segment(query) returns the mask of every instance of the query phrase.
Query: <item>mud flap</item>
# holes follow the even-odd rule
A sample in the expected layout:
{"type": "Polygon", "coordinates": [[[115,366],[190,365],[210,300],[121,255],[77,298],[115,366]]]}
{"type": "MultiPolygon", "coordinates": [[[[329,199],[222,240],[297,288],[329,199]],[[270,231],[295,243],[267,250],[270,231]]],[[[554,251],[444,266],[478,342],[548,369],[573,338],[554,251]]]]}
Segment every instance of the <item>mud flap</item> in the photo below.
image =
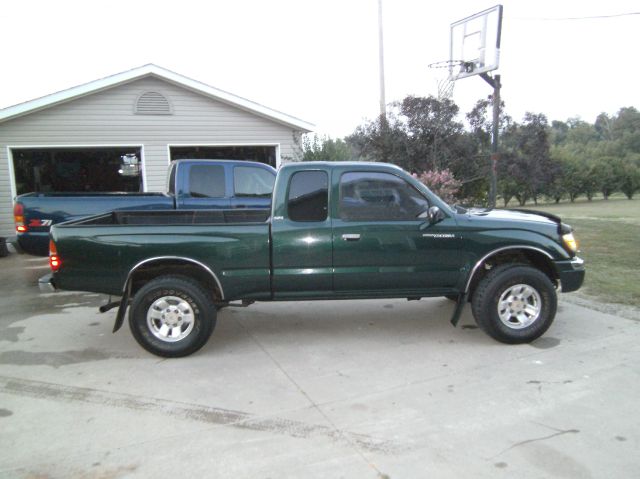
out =
{"type": "Polygon", "coordinates": [[[131,283],[129,282],[126,287],[122,297],[120,303],[116,317],[112,333],[116,332],[122,327],[124,320],[125,315],[129,304],[129,300],[131,292],[131,283]]]}
{"type": "Polygon", "coordinates": [[[450,321],[453,326],[456,327],[460,319],[464,307],[468,300],[468,293],[464,293],[459,295],[453,315],[450,321]]]}

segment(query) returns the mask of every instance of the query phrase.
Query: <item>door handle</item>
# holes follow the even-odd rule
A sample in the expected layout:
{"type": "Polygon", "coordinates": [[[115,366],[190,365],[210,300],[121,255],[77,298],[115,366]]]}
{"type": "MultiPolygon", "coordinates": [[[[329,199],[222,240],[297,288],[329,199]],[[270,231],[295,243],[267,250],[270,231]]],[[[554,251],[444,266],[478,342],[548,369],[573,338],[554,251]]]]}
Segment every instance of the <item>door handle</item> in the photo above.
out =
{"type": "Polygon", "coordinates": [[[360,238],[360,234],[343,234],[342,237],[343,240],[348,241],[358,241],[360,238]]]}

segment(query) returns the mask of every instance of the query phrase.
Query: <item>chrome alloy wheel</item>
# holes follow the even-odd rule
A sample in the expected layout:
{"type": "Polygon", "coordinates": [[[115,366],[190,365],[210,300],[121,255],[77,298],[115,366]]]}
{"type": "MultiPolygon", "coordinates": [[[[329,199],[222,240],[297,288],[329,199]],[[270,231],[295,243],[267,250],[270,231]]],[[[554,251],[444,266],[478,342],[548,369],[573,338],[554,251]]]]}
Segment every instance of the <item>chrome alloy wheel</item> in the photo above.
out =
{"type": "Polygon", "coordinates": [[[540,295],[534,288],[529,285],[523,284],[519,284],[508,287],[501,295],[497,307],[499,317],[503,324],[512,329],[522,329],[527,327],[534,323],[539,317],[542,309],[542,303],[540,295]]]}
{"type": "Polygon", "coordinates": [[[176,342],[181,340],[190,334],[193,329],[195,321],[194,311],[189,303],[180,297],[170,296],[165,296],[156,300],[149,308],[147,312],[147,324],[149,329],[156,338],[166,342],[176,342]]]}

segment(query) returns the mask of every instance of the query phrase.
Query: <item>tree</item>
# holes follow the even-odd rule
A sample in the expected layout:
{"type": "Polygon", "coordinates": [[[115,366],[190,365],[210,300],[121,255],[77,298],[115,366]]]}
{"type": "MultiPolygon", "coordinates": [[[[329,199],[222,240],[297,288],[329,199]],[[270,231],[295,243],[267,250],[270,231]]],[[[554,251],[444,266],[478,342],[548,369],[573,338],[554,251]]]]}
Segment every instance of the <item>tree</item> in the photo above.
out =
{"type": "Polygon", "coordinates": [[[619,176],[615,172],[614,168],[622,166],[618,162],[616,158],[610,157],[601,157],[594,161],[591,167],[590,175],[596,183],[597,187],[602,193],[605,200],[608,200],[610,195],[619,188],[619,176]]]}
{"type": "MultiPolygon", "coordinates": [[[[614,115],[600,113],[593,124],[576,117],[550,123],[543,114],[527,113],[521,123],[515,122],[507,115],[501,113],[500,136],[500,160],[498,164],[498,192],[506,205],[515,197],[521,205],[532,199],[535,203],[542,195],[556,202],[567,196],[572,203],[583,193],[590,201],[600,191],[606,199],[615,191],[623,191],[630,199],[639,189],[636,173],[640,167],[640,112],[632,107],[624,107],[614,115]]],[[[362,124],[346,140],[355,158],[394,163],[413,173],[448,170],[461,184],[458,196],[475,201],[483,201],[487,198],[491,149],[491,97],[480,99],[466,115],[467,128],[458,119],[460,113],[457,104],[448,99],[409,96],[400,102],[390,105],[387,122],[380,119],[362,124]]]]}
{"type": "Polygon", "coordinates": [[[631,200],[636,192],[640,190],[640,155],[635,155],[625,160],[618,171],[619,177],[619,184],[620,190],[624,193],[627,198],[631,200]]]}
{"type": "MultiPolygon", "coordinates": [[[[490,178],[489,174],[491,166],[491,150],[493,111],[493,95],[489,95],[486,99],[478,100],[470,112],[465,115],[471,130],[471,135],[476,151],[473,168],[476,177],[468,180],[463,183],[461,195],[466,198],[474,198],[485,203],[488,199],[488,194],[490,178]]],[[[501,100],[500,107],[499,135],[501,138],[513,122],[511,117],[504,112],[505,103],[501,100]]],[[[498,162],[498,190],[501,191],[500,183],[506,184],[502,177],[505,171],[502,167],[504,160],[498,162]]],[[[512,197],[506,199],[505,206],[512,197]]],[[[459,172],[458,176],[465,177],[459,172]]]]}
{"type": "Polygon", "coordinates": [[[361,160],[393,163],[411,172],[417,171],[408,155],[406,132],[395,115],[395,111],[389,110],[386,120],[381,117],[373,121],[366,122],[355,129],[354,133],[345,138],[347,144],[353,152],[354,158],[361,160]]]}
{"type": "Polygon", "coordinates": [[[558,172],[558,165],[550,159],[549,130],[546,117],[541,114],[526,113],[522,124],[515,123],[507,129],[503,138],[504,151],[503,156],[503,162],[505,166],[505,173],[509,175],[513,181],[510,185],[513,193],[520,205],[524,205],[529,198],[533,199],[536,204],[540,195],[544,193],[545,185],[550,184],[558,172]]]}
{"type": "Polygon", "coordinates": [[[570,149],[565,146],[554,146],[551,150],[551,155],[554,161],[560,165],[560,173],[559,178],[562,191],[564,195],[568,196],[570,201],[573,203],[579,195],[584,192],[585,173],[586,169],[584,162],[578,156],[573,154],[570,149]]]}
{"type": "Polygon", "coordinates": [[[350,148],[343,140],[339,139],[334,140],[325,135],[321,140],[315,133],[311,139],[307,135],[303,140],[303,161],[345,161],[350,160],[352,156],[350,148]]]}
{"type": "Polygon", "coordinates": [[[612,130],[613,128],[613,119],[603,112],[596,119],[594,126],[595,130],[598,134],[598,138],[602,141],[611,141],[613,138],[612,130]]]}
{"type": "Polygon", "coordinates": [[[597,168],[595,168],[595,162],[596,161],[592,160],[587,163],[583,176],[583,190],[586,196],[588,201],[592,201],[594,196],[599,189],[600,184],[599,181],[597,168]]]}
{"type": "Polygon", "coordinates": [[[390,105],[386,123],[379,119],[360,125],[346,140],[354,152],[356,158],[375,161],[386,161],[396,164],[413,173],[447,169],[462,183],[462,189],[465,197],[482,197],[485,193],[485,179],[489,163],[478,153],[477,139],[464,129],[464,125],[456,120],[459,110],[455,103],[447,99],[442,100],[434,97],[419,97],[409,96],[400,102],[390,105]]]}
{"type": "Polygon", "coordinates": [[[438,99],[432,96],[426,97],[407,96],[399,105],[399,115],[403,121],[407,135],[409,156],[415,159],[420,170],[439,170],[459,158],[462,149],[459,141],[464,133],[463,125],[455,120],[460,108],[450,99],[438,99]]]}
{"type": "Polygon", "coordinates": [[[569,126],[566,122],[554,120],[551,124],[550,140],[552,145],[556,146],[565,143],[566,141],[569,130],[569,126]]]}
{"type": "Polygon", "coordinates": [[[612,131],[612,139],[618,141],[625,152],[636,153],[640,153],[640,112],[632,107],[626,107],[620,109],[617,115],[613,118],[612,131]]]}

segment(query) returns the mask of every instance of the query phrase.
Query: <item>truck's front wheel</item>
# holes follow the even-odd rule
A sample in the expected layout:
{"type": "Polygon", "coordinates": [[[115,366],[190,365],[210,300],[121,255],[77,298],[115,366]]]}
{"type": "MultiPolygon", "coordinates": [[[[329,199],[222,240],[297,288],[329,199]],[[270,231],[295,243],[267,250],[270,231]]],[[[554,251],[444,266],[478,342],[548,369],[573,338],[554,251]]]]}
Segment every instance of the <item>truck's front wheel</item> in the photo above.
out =
{"type": "Polygon", "coordinates": [[[553,284],[544,273],[530,266],[506,264],[496,267],[479,283],[472,300],[472,311],[478,325],[489,335],[500,342],[511,344],[531,342],[544,334],[553,322],[557,307],[557,295],[553,284]]]}
{"type": "Polygon", "coordinates": [[[132,302],[129,318],[130,327],[134,337],[141,346],[153,354],[165,357],[180,357],[189,355],[200,349],[206,343],[214,329],[216,321],[216,309],[212,299],[198,283],[181,276],[165,276],[154,279],[145,285],[136,293],[132,302]]]}

